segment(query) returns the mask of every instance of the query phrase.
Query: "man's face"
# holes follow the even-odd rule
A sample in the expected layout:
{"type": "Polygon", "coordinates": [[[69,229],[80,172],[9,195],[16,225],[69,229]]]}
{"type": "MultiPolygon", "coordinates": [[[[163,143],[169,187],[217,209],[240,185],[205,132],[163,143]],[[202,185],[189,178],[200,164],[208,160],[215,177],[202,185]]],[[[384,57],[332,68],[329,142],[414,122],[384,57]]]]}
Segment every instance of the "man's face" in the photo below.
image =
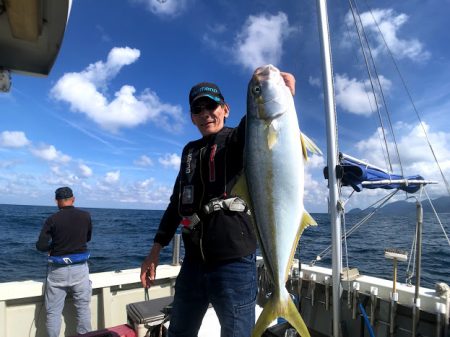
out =
{"type": "Polygon", "coordinates": [[[228,105],[224,104],[220,104],[209,98],[205,97],[201,98],[194,102],[191,108],[191,118],[194,125],[196,125],[203,137],[204,136],[214,134],[218,132],[224,127],[224,123],[225,119],[229,114],[229,109],[228,105]]]}

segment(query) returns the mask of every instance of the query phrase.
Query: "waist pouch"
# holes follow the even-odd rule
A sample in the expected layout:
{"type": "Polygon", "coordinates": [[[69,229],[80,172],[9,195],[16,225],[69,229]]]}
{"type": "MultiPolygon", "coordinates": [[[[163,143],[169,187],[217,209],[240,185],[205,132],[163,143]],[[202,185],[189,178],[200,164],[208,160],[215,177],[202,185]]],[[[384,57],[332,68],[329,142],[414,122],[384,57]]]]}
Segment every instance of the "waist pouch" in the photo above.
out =
{"type": "Polygon", "coordinates": [[[53,264],[64,265],[69,265],[81,263],[85,262],[89,259],[90,255],[89,251],[83,253],[74,254],[70,254],[59,256],[48,256],[48,262],[53,264]]]}

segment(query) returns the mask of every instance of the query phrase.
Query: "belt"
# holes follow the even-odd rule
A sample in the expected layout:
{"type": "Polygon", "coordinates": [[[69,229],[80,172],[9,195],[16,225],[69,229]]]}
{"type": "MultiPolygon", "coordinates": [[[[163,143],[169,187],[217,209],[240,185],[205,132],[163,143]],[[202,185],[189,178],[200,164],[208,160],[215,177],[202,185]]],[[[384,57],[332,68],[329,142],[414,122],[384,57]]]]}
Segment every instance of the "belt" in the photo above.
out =
{"type": "Polygon", "coordinates": [[[63,265],[69,265],[83,263],[89,260],[90,255],[89,251],[84,253],[70,254],[59,256],[48,256],[48,261],[50,264],[63,265]]]}
{"type": "MultiPolygon", "coordinates": [[[[244,200],[238,197],[231,197],[233,198],[221,199],[215,198],[203,206],[201,210],[201,215],[207,215],[222,209],[237,212],[244,212],[251,215],[251,213],[244,200]]],[[[197,224],[201,222],[201,217],[197,212],[189,216],[184,216],[181,222],[182,226],[187,229],[193,229],[197,224]]]]}

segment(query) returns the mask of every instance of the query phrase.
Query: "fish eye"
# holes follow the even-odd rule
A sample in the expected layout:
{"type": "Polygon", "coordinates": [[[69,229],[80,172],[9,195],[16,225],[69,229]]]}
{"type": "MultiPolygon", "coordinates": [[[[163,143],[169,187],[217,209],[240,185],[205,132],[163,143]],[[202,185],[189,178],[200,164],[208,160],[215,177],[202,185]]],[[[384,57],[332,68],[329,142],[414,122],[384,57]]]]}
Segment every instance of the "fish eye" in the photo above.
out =
{"type": "Polygon", "coordinates": [[[261,87],[257,85],[258,86],[254,86],[253,89],[253,93],[257,95],[261,94],[261,87]]]}

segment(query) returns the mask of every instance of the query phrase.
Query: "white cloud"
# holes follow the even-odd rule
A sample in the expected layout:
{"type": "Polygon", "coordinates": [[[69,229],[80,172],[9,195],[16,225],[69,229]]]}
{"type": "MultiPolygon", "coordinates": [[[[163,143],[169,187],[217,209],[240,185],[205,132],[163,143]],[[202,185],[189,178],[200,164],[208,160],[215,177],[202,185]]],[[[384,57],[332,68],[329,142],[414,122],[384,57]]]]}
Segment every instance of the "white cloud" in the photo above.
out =
{"type": "Polygon", "coordinates": [[[114,98],[110,102],[103,92],[107,89],[108,84],[119,72],[123,66],[133,64],[140,56],[140,51],[136,49],[126,48],[113,48],[108,55],[106,63],[99,61],[90,65],[80,73],[67,73],[60,78],[52,89],[51,94],[55,99],[69,103],[71,110],[82,113],[106,130],[116,132],[121,128],[132,128],[150,121],[155,121],[160,126],[169,130],[178,130],[183,123],[181,106],[175,106],[161,102],[157,94],[149,89],[144,89],[141,94],[136,94],[136,89],[131,85],[124,85],[114,94],[114,98]]]}
{"type": "Polygon", "coordinates": [[[212,32],[212,33],[219,34],[223,33],[227,31],[227,27],[224,23],[220,22],[217,22],[213,24],[215,25],[209,25],[207,26],[208,30],[212,32]]]}
{"type": "MultiPolygon", "coordinates": [[[[385,53],[386,51],[384,40],[395,57],[399,59],[408,58],[414,61],[423,61],[430,58],[430,53],[424,49],[424,47],[422,43],[416,39],[402,39],[398,37],[398,32],[403,25],[408,21],[408,16],[405,14],[397,14],[391,9],[376,9],[371,12],[365,12],[361,14],[361,20],[366,30],[371,31],[376,37],[377,45],[372,50],[373,55],[376,56],[381,53],[385,53]],[[379,30],[382,32],[383,36],[379,35],[379,30]]],[[[347,24],[353,24],[353,17],[349,11],[346,18],[347,24]]]]}
{"type": "MultiPolygon", "coordinates": [[[[97,185],[96,188],[101,190],[108,194],[108,204],[117,203],[123,207],[126,204],[137,206],[143,208],[151,207],[153,209],[157,208],[160,209],[166,207],[172,191],[172,188],[158,183],[156,179],[152,178],[135,181],[129,184],[111,184],[97,185]]],[[[87,193],[92,201],[105,201],[103,200],[98,200],[97,196],[87,193]]]]}
{"type": "Polygon", "coordinates": [[[308,81],[311,86],[320,88],[321,86],[321,79],[317,77],[315,77],[309,76],[308,81]]]}
{"type": "MultiPolygon", "coordinates": [[[[445,188],[437,165],[432,155],[421,126],[418,124],[413,125],[404,123],[399,123],[394,126],[396,132],[401,135],[397,137],[398,150],[401,155],[401,159],[403,171],[406,176],[420,174],[426,179],[438,181],[440,185],[432,185],[429,187],[433,192],[441,195],[445,193],[445,188]]],[[[429,139],[445,177],[450,177],[450,133],[441,132],[437,132],[430,129],[429,125],[423,124],[429,139]]],[[[357,143],[356,147],[358,151],[359,158],[379,167],[387,169],[388,165],[380,148],[379,134],[375,133],[367,139],[357,143]]],[[[396,157],[393,143],[389,140],[388,145],[395,174],[400,174],[401,170],[398,161],[396,157]]]]}
{"type": "Polygon", "coordinates": [[[107,184],[114,184],[118,182],[120,178],[120,172],[119,170],[117,171],[111,171],[106,173],[104,180],[107,184]]]}
{"type": "MultiPolygon", "coordinates": [[[[142,181],[137,182],[131,186],[128,187],[127,195],[129,200],[133,202],[140,202],[149,205],[161,205],[166,206],[172,192],[172,188],[162,185],[158,184],[154,178],[150,178],[142,181]]],[[[121,201],[125,200],[122,196],[121,201]]]]}
{"type": "Polygon", "coordinates": [[[304,180],[305,184],[304,191],[304,199],[305,209],[311,212],[323,212],[323,205],[326,205],[327,201],[328,194],[327,181],[323,177],[322,173],[323,169],[326,165],[325,161],[325,157],[319,155],[313,154],[308,157],[308,160],[305,164],[305,173],[304,180]]]}
{"type": "Polygon", "coordinates": [[[17,161],[13,160],[0,160],[0,168],[4,169],[8,169],[13,167],[17,165],[18,163],[17,161]]]}
{"type": "MultiPolygon", "coordinates": [[[[363,82],[354,78],[350,79],[344,74],[342,75],[338,74],[335,76],[336,104],[346,111],[358,115],[369,116],[376,111],[376,105],[369,80],[363,82]]],[[[380,75],[379,78],[384,93],[388,93],[391,87],[391,81],[380,75]]],[[[378,104],[381,104],[380,99],[378,99],[378,104]]]]}
{"type": "Polygon", "coordinates": [[[89,193],[94,190],[93,186],[85,181],[81,181],[80,184],[81,189],[85,192],[89,193]]]}
{"type": "Polygon", "coordinates": [[[63,167],[59,165],[60,163],[52,161],[50,167],[50,171],[45,173],[41,175],[35,175],[32,179],[41,186],[42,189],[53,189],[57,186],[70,186],[74,187],[79,185],[80,179],[78,175],[71,171],[71,168],[67,166],[63,167]]]}
{"type": "Polygon", "coordinates": [[[179,169],[181,160],[180,156],[174,153],[172,154],[165,154],[165,156],[158,159],[159,163],[160,163],[165,167],[170,167],[177,170],[179,169]]]}
{"type": "Polygon", "coordinates": [[[52,145],[41,145],[36,147],[35,147],[30,150],[33,155],[37,157],[46,161],[52,162],[67,163],[71,160],[71,157],[65,154],[58,150],[52,145]]]}
{"type": "Polygon", "coordinates": [[[111,37],[107,34],[103,26],[102,26],[98,24],[97,23],[96,28],[97,31],[100,35],[100,37],[103,42],[111,43],[110,42],[112,41],[111,37]]]}
{"type": "Polygon", "coordinates": [[[145,155],[142,155],[136,160],[134,162],[135,165],[145,167],[152,166],[153,164],[152,159],[145,155]]]}
{"type": "Polygon", "coordinates": [[[61,176],[62,174],[62,173],[59,166],[51,166],[50,169],[52,174],[57,176],[61,176]]]}
{"type": "Polygon", "coordinates": [[[140,55],[140,51],[137,49],[126,47],[122,48],[116,47],[112,48],[108,55],[106,63],[99,61],[93,64],[90,64],[84,71],[80,73],[84,79],[96,86],[101,86],[106,85],[106,83],[117,75],[124,66],[129,65],[135,63],[139,59],[140,55]]]}
{"type": "Polygon", "coordinates": [[[92,176],[93,174],[93,170],[88,166],[84,164],[79,164],[79,171],[81,176],[87,178],[92,176]]]}
{"type": "Polygon", "coordinates": [[[155,179],[151,178],[152,179],[148,179],[141,181],[136,182],[135,186],[140,190],[147,190],[155,183],[155,179]]]}
{"type": "Polygon", "coordinates": [[[305,164],[305,168],[306,170],[310,170],[320,168],[322,168],[326,165],[324,156],[322,155],[312,154],[311,156],[310,152],[308,155],[308,159],[305,164]]]}
{"type": "Polygon", "coordinates": [[[266,64],[271,64],[278,65],[281,59],[283,48],[283,41],[295,30],[289,24],[286,13],[280,12],[276,15],[262,14],[255,16],[249,16],[240,33],[237,35],[233,49],[236,61],[243,66],[252,70],[259,66],[266,64]]]}
{"type": "Polygon", "coordinates": [[[30,142],[27,138],[24,132],[18,131],[4,131],[0,133],[0,147],[11,148],[17,148],[24,147],[30,144],[30,142]]]}
{"type": "Polygon", "coordinates": [[[147,10],[156,15],[162,17],[166,17],[170,18],[175,17],[183,13],[187,7],[188,0],[132,0],[135,2],[144,4],[147,10]]]}

